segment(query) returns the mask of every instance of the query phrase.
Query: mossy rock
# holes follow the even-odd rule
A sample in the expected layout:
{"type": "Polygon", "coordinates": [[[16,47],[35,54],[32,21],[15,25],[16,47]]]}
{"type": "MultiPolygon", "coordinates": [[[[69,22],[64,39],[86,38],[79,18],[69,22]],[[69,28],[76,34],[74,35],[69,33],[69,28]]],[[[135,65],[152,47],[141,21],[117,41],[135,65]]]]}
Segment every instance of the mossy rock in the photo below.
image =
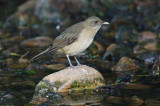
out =
{"type": "Polygon", "coordinates": [[[95,88],[100,86],[104,86],[106,85],[103,77],[98,71],[90,67],[83,65],[81,66],[76,66],[73,68],[69,67],[65,69],[55,73],[49,75],[43,78],[42,81],[40,81],[36,87],[35,91],[37,92],[44,91],[41,89],[45,89],[45,91],[54,92],[62,92],[77,91],[87,89],[95,89],[95,88]]]}

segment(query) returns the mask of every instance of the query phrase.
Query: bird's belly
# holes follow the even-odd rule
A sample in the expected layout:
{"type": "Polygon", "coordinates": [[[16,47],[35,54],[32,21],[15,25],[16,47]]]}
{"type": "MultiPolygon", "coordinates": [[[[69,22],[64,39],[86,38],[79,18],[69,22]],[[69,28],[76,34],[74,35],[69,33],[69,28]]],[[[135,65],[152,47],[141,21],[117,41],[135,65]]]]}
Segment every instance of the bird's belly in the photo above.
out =
{"type": "Polygon", "coordinates": [[[87,49],[92,42],[93,40],[93,38],[87,38],[83,39],[85,38],[81,39],[80,37],[80,39],[73,43],[63,48],[64,53],[67,55],[68,55],[72,56],[77,55],[87,49]]]}

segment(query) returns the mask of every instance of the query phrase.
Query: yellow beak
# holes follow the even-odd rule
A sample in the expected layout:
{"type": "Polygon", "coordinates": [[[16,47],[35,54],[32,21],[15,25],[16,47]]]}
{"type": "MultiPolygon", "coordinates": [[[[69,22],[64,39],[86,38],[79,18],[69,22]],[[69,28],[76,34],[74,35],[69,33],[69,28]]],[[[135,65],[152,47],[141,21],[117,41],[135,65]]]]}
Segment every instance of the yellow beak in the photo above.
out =
{"type": "Polygon", "coordinates": [[[104,22],[101,24],[110,24],[108,22],[104,22]]]}

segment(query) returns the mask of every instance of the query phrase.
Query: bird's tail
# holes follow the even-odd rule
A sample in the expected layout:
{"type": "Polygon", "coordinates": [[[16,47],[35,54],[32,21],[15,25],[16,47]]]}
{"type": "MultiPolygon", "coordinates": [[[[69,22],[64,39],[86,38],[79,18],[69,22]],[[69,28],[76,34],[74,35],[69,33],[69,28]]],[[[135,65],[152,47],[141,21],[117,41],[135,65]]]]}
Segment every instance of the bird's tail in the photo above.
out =
{"type": "Polygon", "coordinates": [[[30,61],[31,62],[37,58],[41,56],[54,50],[55,50],[52,46],[52,45],[47,48],[47,49],[33,57],[30,61]]]}

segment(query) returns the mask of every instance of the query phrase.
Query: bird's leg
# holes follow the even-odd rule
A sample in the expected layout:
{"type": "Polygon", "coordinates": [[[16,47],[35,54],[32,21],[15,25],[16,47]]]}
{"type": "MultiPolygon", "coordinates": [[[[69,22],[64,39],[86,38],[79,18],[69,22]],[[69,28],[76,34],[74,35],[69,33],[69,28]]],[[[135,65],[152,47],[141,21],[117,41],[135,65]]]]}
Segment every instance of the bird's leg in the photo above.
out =
{"type": "Polygon", "coordinates": [[[66,55],[67,58],[71,67],[73,67],[73,66],[70,60],[69,55],[66,55]]]}
{"type": "Polygon", "coordinates": [[[78,66],[80,66],[81,65],[75,56],[74,57],[76,61],[78,66]]]}

